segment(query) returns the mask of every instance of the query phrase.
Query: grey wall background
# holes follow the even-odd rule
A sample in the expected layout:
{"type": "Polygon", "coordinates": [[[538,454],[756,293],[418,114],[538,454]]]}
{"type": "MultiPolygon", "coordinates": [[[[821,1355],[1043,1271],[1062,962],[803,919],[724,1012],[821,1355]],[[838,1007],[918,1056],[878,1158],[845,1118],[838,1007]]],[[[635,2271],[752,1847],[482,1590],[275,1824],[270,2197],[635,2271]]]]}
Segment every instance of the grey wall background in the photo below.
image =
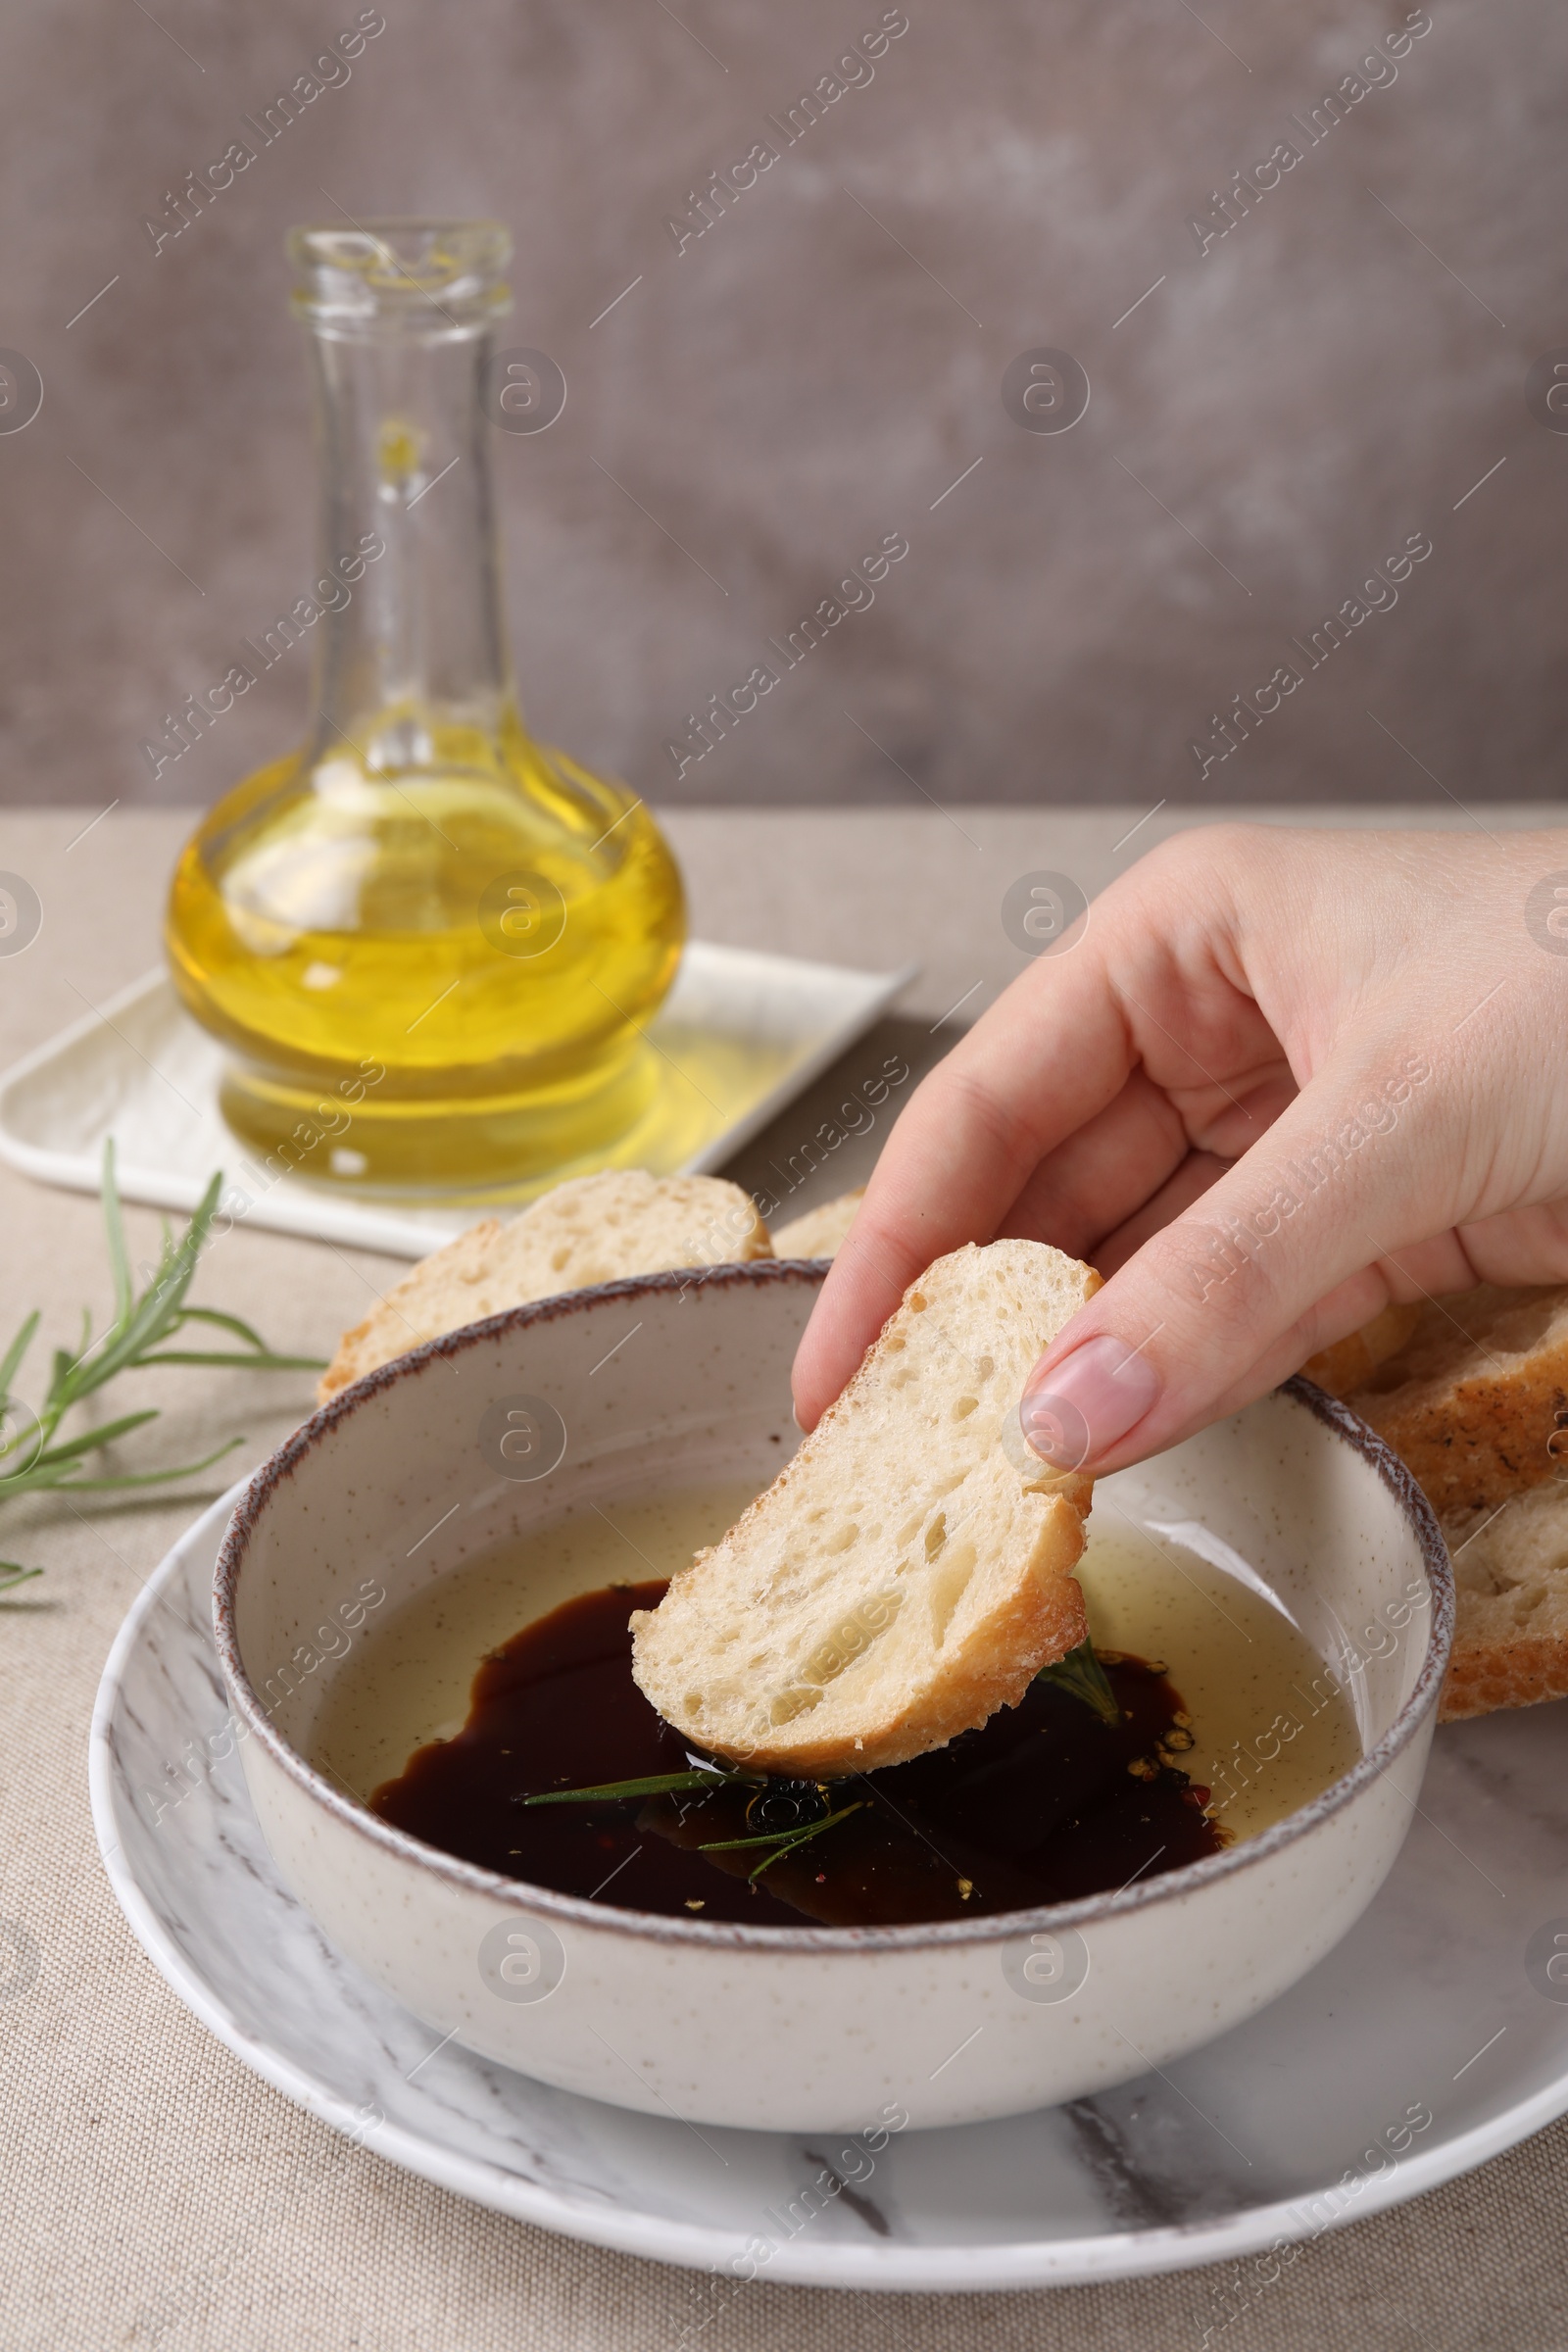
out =
{"type": "Polygon", "coordinates": [[[386,31],[156,258],[142,222],[359,13],[274,0],[265,10],[179,0],[12,0],[0,24],[0,339],[42,372],[43,411],[0,445],[0,797],[15,802],[208,801],[298,733],[309,684],[301,647],[156,786],[137,746],[307,584],[315,484],[298,331],[287,317],[281,238],[290,222],[403,211],[494,213],[516,233],[514,341],[551,352],[569,380],[567,411],[547,434],[498,438],[514,644],[533,726],[661,800],[873,802],[1554,798],[1568,703],[1561,561],[1568,443],[1527,412],[1526,369],[1567,336],[1568,144],[1561,133],[1568,19],[1557,0],[1431,0],[1431,30],[1232,232],[1202,255],[1186,220],[1236,169],[1250,169],[1406,15],[1400,0],[906,0],[908,33],[705,235],[678,254],[662,222],[713,167],[727,167],[883,13],[872,0],[468,0],[459,9],[385,0],[386,31]],[[692,706],[734,681],[886,531],[906,533],[911,554],[725,744],[676,783],[662,747],[692,706]],[[1246,744],[1200,781],[1189,742],[1415,531],[1434,553],[1246,744]],[[1042,344],[1071,351],[1094,386],[1089,413],[1061,436],[1020,430],[999,395],[1007,363],[1042,344]]]}

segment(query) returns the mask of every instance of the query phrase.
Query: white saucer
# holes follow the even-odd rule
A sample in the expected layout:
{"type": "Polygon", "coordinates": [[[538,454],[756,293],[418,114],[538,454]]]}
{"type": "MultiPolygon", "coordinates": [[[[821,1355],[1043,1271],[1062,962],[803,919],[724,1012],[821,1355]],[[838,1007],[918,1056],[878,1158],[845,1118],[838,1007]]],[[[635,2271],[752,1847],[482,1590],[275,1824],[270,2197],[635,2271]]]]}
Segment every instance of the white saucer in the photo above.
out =
{"type": "Polygon", "coordinates": [[[655,1095],[639,1125],[611,1151],[458,1206],[404,1204],[256,1164],[221,1118],[224,1051],[182,1010],[166,971],[148,973],[0,1076],[0,1158],[45,1183],[97,1194],[105,1139],[116,1137],[121,1197],[149,1205],[190,1211],[218,1167],[228,1173],[224,1203],[259,1226],[418,1258],[479,1219],[491,1200],[515,1206],[562,1179],[612,1165],[645,1167],[656,1175],[706,1172],[721,1167],[876,1021],[917,968],[876,974],[785,956],[689,941],[673,987],[644,1032],[656,1054],[655,1095]]]}
{"type": "Polygon", "coordinates": [[[115,1642],[100,1688],[90,1746],[93,1808],[107,1871],[135,1935],[179,1997],[255,2072],[314,2113],[413,2172],[496,2210],[583,2240],[717,2274],[700,2292],[717,2315],[745,2277],[883,2289],[992,2289],[1150,2274],[1245,2255],[1401,2202],[1507,2148],[1568,2109],[1568,1988],[1545,1974],[1556,1931],[1568,1953],[1568,1706],[1542,1707],[1440,1731],[1418,1817],[1388,1884],[1348,1939],[1293,1990],[1247,2025],[1170,2069],[1093,2099],[987,2125],[895,2135],[882,2145],[694,2128],[552,2090],[433,2036],[334,1951],[278,1879],[251,1809],[225,1727],[227,1710],[209,1627],[213,1563],[238,1487],[195,1523],[144,1589],[115,1642]]]}

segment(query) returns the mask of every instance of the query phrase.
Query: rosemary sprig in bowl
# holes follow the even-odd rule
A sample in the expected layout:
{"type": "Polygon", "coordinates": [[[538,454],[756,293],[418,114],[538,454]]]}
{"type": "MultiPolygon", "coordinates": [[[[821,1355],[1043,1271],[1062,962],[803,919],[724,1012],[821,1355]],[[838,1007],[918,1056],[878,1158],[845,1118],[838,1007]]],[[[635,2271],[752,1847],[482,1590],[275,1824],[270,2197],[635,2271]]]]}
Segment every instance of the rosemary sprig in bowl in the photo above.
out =
{"type": "Polygon", "coordinates": [[[1036,1680],[1060,1690],[1085,1703],[1104,1722],[1114,1728],[1122,1723],[1122,1711],[1091,1641],[1087,1639],[1057,1661],[1040,1670],[1036,1680]]]}
{"type": "Polygon", "coordinates": [[[754,1884],[773,1863],[794,1853],[796,1849],[862,1808],[865,1800],[861,1799],[823,1815],[820,1819],[790,1830],[777,1830],[755,1836],[707,1842],[698,1849],[704,1853],[760,1847],[771,1847],[748,1872],[749,1881],[754,1884]]]}
{"type": "MultiPolygon", "coordinates": [[[[756,1791],[747,1813],[750,1822],[754,1803],[769,1792],[769,1778],[741,1769],[699,1764],[696,1768],[566,1790],[555,1790],[516,1799],[526,1806],[632,1800],[658,1794],[746,1787],[756,1791]]],[[[751,1835],[705,1842],[697,1849],[703,1853],[765,1847],[747,1875],[753,1884],[768,1867],[861,1808],[864,1799],[831,1811],[825,1786],[814,1784],[778,1781],[771,1784],[773,1790],[814,1790],[821,1807],[819,1816],[751,1835]]]]}
{"type": "MultiPolygon", "coordinates": [[[[232,1314],[185,1303],[187,1294],[208,1240],[222,1185],[222,1171],[216,1172],[183,1234],[176,1240],[166,1223],[158,1265],[144,1291],[135,1291],[115,1175],[115,1150],[112,1138],[104,1146],[102,1194],[115,1296],[114,1319],[95,1341],[86,1309],[77,1349],[56,1348],[45,1396],[35,1413],[13,1395],[13,1384],[39,1327],[40,1312],[29,1314],[0,1360],[0,1504],[36,1493],[87,1494],[150,1487],[198,1475],[245,1442],[237,1436],[194,1464],[89,1477],[82,1474],[87,1458],[159,1417],[158,1408],[142,1409],[68,1437],[58,1435],[69,1414],[124,1371],[160,1364],[229,1366],[260,1370],[319,1370],[322,1359],[278,1354],[247,1322],[232,1314]],[[241,1344],[220,1349],[167,1346],[190,1325],[212,1326],[241,1344]]],[[[0,1596],[43,1571],[0,1558],[0,1596]]]]}
{"type": "MultiPolygon", "coordinates": [[[[691,1767],[615,1782],[517,1796],[513,1801],[525,1806],[631,1802],[658,1795],[750,1788],[754,1792],[746,1807],[749,1831],[758,1806],[769,1797],[801,1795],[815,1809],[815,1817],[796,1818],[757,1833],[703,1842],[697,1850],[705,1854],[755,1848],[758,1857],[747,1875],[753,1885],[776,1862],[786,1858],[864,1806],[863,1799],[833,1809],[828,1785],[793,1781],[698,1760],[689,1754],[691,1767]]],[[[1036,1679],[1067,1693],[1113,1728],[1123,1721],[1121,1707],[1088,1638],[1059,1660],[1042,1669],[1036,1679]]]]}

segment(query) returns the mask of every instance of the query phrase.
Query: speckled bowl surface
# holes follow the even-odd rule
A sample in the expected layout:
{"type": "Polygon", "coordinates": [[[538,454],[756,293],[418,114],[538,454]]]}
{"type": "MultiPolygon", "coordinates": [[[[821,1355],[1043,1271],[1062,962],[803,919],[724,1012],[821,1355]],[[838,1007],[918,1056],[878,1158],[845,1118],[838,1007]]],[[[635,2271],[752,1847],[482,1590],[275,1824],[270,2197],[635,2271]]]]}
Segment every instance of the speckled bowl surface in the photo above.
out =
{"type": "Polygon", "coordinates": [[[1420,1786],[1451,1634],[1452,1585],[1440,1534],[1409,1475],[1360,1422],[1300,1381],[1106,1487],[1134,1520],[1199,1520],[1249,1563],[1339,1675],[1354,1706],[1365,1753],[1322,1797],[1245,1844],[1118,1893],[1039,1911],[899,1929],[763,1929],[625,1911],[509,1881],[431,1849],[381,1822],[315,1767],[313,1741],[344,1643],[329,1628],[364,1626],[368,1590],[394,1607],[481,1552],[585,1499],[608,1504],[708,1480],[771,1478],[795,1442],[788,1369],[824,1269],[766,1261],[691,1276],[654,1275],[522,1307],[447,1337],[369,1376],[318,1414],[256,1475],[234,1515],[217,1566],[216,1630],[250,1792],[278,1867],[333,1941],[419,2017],[476,2051],[554,2084],[649,2113],[766,2130],[864,2129],[881,2114],[918,2128],[1006,2115],[1108,2086],[1168,2061],[1248,2018],[1314,1966],[1365,1909],[1398,1853],[1420,1786]],[[521,1462],[497,1437],[526,1430],[521,1462]]]}

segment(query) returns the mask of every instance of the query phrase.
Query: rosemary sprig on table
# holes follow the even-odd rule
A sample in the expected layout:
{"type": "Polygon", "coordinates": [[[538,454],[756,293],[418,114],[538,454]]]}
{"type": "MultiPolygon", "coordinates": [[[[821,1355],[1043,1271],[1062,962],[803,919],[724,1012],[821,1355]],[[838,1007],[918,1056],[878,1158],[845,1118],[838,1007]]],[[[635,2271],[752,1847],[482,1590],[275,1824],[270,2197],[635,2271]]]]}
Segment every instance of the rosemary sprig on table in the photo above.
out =
{"type": "MultiPolygon", "coordinates": [[[[102,1187],[105,1222],[115,1294],[115,1317],[98,1340],[92,1340],[90,1310],[84,1310],[81,1342],[76,1349],[56,1348],[46,1393],[36,1414],[13,1396],[13,1384],[42,1319],[36,1310],[27,1317],[0,1360],[0,1504],[32,1493],[87,1494],[147,1487],[196,1476],[245,1442],[238,1436],[193,1464],[94,1477],[80,1475],[86,1458],[159,1417],[157,1407],[138,1410],[71,1437],[56,1439],[66,1416],[122,1372],[157,1364],[231,1366],[260,1370],[318,1370],[322,1360],[275,1353],[253,1328],[236,1315],[186,1304],[186,1296],[211,1231],[222,1184],[222,1171],[215,1173],[183,1235],[176,1240],[165,1223],[159,1264],[139,1296],[134,1288],[115,1173],[115,1150],[112,1138],[104,1146],[102,1187]],[[164,1346],[193,1324],[215,1327],[242,1344],[222,1349],[164,1346]]],[[[0,1559],[0,1596],[43,1571],[0,1559]]]]}

